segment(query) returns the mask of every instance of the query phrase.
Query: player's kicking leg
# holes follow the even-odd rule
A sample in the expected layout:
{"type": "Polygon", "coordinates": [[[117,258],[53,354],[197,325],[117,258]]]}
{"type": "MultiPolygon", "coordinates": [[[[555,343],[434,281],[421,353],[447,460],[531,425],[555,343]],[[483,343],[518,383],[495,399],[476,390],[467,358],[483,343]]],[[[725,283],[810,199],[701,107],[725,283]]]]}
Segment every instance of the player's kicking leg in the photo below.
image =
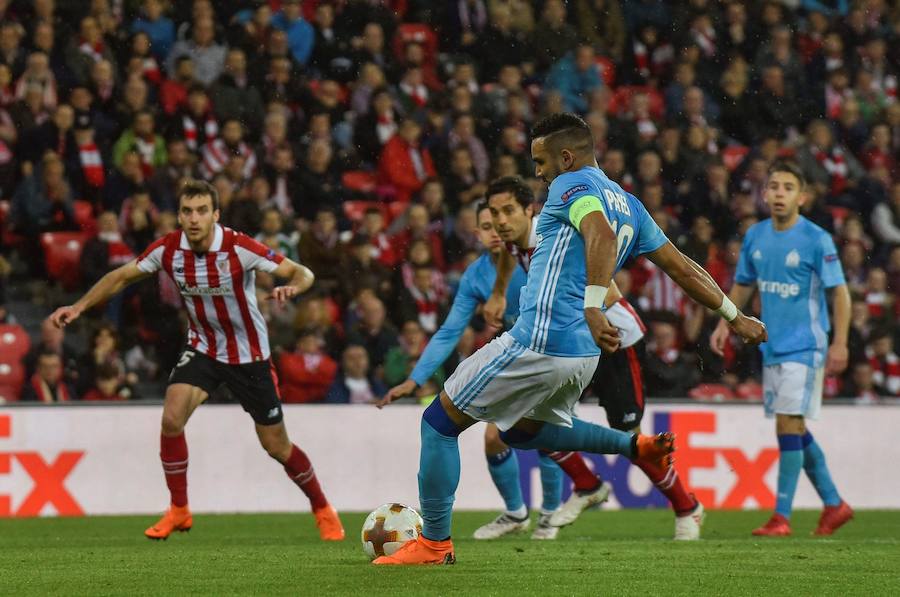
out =
{"type": "Polygon", "coordinates": [[[172,383],[167,389],[164,402],[160,438],[160,456],[167,485],[170,492],[170,506],[162,517],[153,525],[145,530],[145,536],[151,539],[164,540],[174,531],[189,531],[192,527],[192,516],[188,506],[187,491],[188,450],[183,428],[193,412],[208,396],[207,392],[198,387],[182,383],[172,383]]]}
{"type": "Polygon", "coordinates": [[[853,509],[841,499],[833,482],[821,449],[806,427],[806,417],[815,419],[820,411],[824,370],[812,368],[800,363],[788,362],[764,367],[763,375],[766,415],[776,417],[776,431],[780,451],[775,512],[767,523],[752,531],[753,536],[787,536],[791,534],[790,519],[794,495],[801,470],[804,470],[820,496],[825,506],[815,533],[819,535],[830,535],[853,517],[853,509]]]}
{"type": "Polygon", "coordinates": [[[452,506],[460,472],[458,436],[478,418],[498,424],[503,442],[515,447],[564,451],[579,450],[647,458],[670,466],[674,442],[673,434],[662,434],[653,438],[633,435],[576,420],[571,428],[562,427],[571,421],[572,408],[589,382],[597,363],[597,357],[554,357],[536,353],[519,343],[507,332],[463,361],[446,383],[444,393],[423,412],[419,478],[420,502],[424,523],[420,539],[407,543],[391,556],[376,558],[374,564],[412,564],[449,563],[455,560],[450,535],[452,506]],[[542,421],[522,418],[528,414],[561,423],[544,425],[542,421]]]}

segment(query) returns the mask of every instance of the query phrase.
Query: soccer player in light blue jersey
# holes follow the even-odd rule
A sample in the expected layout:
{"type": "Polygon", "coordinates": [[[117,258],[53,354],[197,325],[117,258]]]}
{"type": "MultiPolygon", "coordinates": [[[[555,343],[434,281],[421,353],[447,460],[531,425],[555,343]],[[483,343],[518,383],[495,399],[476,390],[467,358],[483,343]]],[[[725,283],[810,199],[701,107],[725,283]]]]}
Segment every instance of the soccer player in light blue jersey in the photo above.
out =
{"type": "MultiPolygon", "coordinates": [[[[669,433],[650,436],[614,430],[572,417],[572,409],[595,372],[601,348],[615,351],[619,341],[617,329],[607,321],[602,309],[614,272],[632,255],[645,254],[683,288],[690,297],[728,318],[732,330],[754,344],[766,339],[765,325],[741,313],[704,270],[676,249],[655,224],[641,203],[604,175],[595,162],[591,130],[580,117],[570,114],[554,114],[540,121],[533,130],[532,151],[537,176],[550,183],[549,197],[537,221],[537,245],[520,299],[520,315],[512,330],[491,341],[463,362],[446,383],[439,397],[424,411],[420,429],[421,439],[419,480],[420,502],[424,523],[421,535],[392,554],[374,559],[376,565],[452,564],[456,559],[450,535],[453,501],[460,474],[458,435],[477,421],[495,422],[505,443],[518,448],[620,454],[630,458],[645,458],[670,468],[675,436],[669,433]]],[[[505,298],[491,294],[492,316],[505,312],[505,298]]],[[[498,276],[499,266],[513,258],[508,255],[498,262],[498,276]]]]}
{"type": "MultiPolygon", "coordinates": [[[[772,217],[751,227],[744,238],[730,298],[738,307],[747,304],[757,287],[760,293],[763,320],[770,330],[768,341],[762,345],[765,414],[775,419],[780,454],[775,513],[765,525],[752,531],[755,536],[785,536],[791,534],[790,519],[794,495],[801,470],[805,471],[825,505],[815,534],[828,536],[852,518],[853,510],[840,497],[832,480],[823,452],[806,426],[805,419],[817,419],[821,407],[824,374],[843,372],[848,360],[847,340],[850,322],[851,300],[834,243],[829,233],[800,215],[799,210],[806,200],[804,175],[794,163],[777,162],[770,169],[765,195],[772,217]],[[832,289],[834,334],[828,346],[829,323],[826,289],[832,289]]],[[[712,349],[721,355],[730,331],[720,323],[711,338],[712,349]]]]}
{"type": "MultiPolygon", "coordinates": [[[[407,380],[390,389],[382,402],[388,403],[395,398],[411,395],[429,379],[434,372],[448,357],[460,339],[478,307],[488,300],[492,292],[496,275],[495,263],[501,252],[507,251],[494,228],[489,207],[484,203],[477,208],[477,221],[479,238],[486,251],[468,266],[462,276],[448,316],[428,343],[407,380]]],[[[474,535],[475,539],[493,539],[506,534],[524,531],[531,525],[520,485],[518,459],[515,451],[501,441],[496,426],[489,423],[485,430],[485,450],[490,475],[505,504],[505,511],[494,520],[476,530],[474,535]]],[[[540,475],[543,492],[543,500],[538,524],[532,535],[532,539],[555,539],[559,528],[550,524],[550,516],[560,507],[562,486],[562,470],[547,453],[540,453],[539,458],[540,475]]],[[[525,283],[525,271],[520,267],[515,268],[508,290],[508,300],[502,327],[511,327],[519,313],[519,290],[525,283]]]]}

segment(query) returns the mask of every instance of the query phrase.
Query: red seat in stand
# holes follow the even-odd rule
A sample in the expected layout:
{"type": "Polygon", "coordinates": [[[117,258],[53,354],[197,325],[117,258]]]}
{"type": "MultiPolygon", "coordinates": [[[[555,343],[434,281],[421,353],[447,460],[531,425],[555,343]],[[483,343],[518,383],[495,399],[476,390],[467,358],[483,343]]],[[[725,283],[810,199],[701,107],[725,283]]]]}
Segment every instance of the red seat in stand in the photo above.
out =
{"type": "Polygon", "coordinates": [[[85,243],[90,235],[84,232],[49,232],[41,234],[40,242],[44,252],[46,272],[50,280],[59,281],[68,291],[76,288],[81,279],[80,259],[85,243]]]}

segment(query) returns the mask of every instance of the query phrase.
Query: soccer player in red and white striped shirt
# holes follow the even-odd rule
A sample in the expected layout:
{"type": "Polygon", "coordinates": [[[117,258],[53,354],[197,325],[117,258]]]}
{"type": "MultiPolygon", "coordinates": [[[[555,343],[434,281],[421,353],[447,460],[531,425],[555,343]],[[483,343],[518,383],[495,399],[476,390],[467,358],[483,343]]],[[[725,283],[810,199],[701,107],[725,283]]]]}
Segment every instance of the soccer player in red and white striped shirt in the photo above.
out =
{"type": "Polygon", "coordinates": [[[163,408],[160,454],[172,505],[158,522],[145,531],[147,538],[164,539],[174,531],[188,531],[193,523],[187,500],[187,479],[188,451],[183,429],[194,410],[223,382],[256,422],[256,432],[265,451],[284,466],[286,473],[309,497],[322,540],[343,540],[344,531],[335,509],[326,500],[307,455],[289,440],[283,420],[274,369],[271,362],[266,325],[256,302],[255,271],[263,271],[290,282],[273,290],[271,298],[281,303],[310,288],[315,278],[309,269],[280,255],[255,240],[218,224],[220,214],[217,190],[205,181],[188,181],[179,192],[179,229],[159,238],[136,259],[105,275],[74,305],[59,308],[50,318],[59,328],[70,323],[91,307],[103,302],[132,283],[164,270],[179,287],[190,323],[187,344],[171,374],[163,408]]]}

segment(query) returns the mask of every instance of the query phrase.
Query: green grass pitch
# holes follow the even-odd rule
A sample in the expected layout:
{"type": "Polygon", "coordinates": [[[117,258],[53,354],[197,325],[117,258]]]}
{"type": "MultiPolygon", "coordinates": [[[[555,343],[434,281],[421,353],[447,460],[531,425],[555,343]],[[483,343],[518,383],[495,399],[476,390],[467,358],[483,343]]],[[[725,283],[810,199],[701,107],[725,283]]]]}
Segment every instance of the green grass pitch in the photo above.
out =
{"type": "Polygon", "coordinates": [[[818,512],[797,512],[794,517],[794,537],[783,539],[757,539],[748,532],[767,518],[764,512],[710,512],[701,542],[680,545],[671,541],[672,517],[666,510],[642,511],[591,511],[561,533],[557,541],[532,541],[524,534],[487,543],[468,539],[476,527],[490,519],[493,513],[458,512],[455,518],[456,566],[388,569],[370,565],[361,548],[358,534],[364,514],[342,514],[349,536],[343,543],[320,543],[310,515],[197,515],[192,532],[177,534],[164,542],[151,542],[141,535],[154,517],[114,517],[0,520],[0,595],[226,595],[498,595],[507,596],[538,595],[900,595],[900,511],[863,511],[832,538],[811,538],[818,512]]]}

